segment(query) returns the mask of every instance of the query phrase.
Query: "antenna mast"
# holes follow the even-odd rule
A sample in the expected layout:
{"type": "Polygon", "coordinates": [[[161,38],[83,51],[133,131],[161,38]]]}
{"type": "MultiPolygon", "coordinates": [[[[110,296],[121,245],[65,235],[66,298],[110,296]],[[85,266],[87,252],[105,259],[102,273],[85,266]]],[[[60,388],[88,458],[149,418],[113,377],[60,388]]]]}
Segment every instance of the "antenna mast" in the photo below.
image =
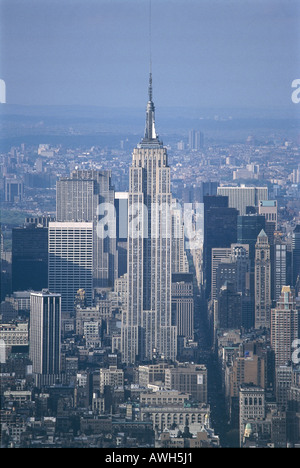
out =
{"type": "Polygon", "coordinates": [[[145,136],[142,142],[147,142],[147,144],[151,143],[152,144],[158,142],[157,135],[155,129],[155,107],[153,102],[152,83],[152,49],[151,45],[152,33],[151,29],[152,24],[151,17],[151,0],[149,0],[149,50],[150,68],[149,77],[148,96],[149,96],[147,105],[146,116],[145,136]]]}
{"type": "Polygon", "coordinates": [[[152,2],[153,1],[149,0],[149,50],[150,68],[150,72],[152,75],[152,2]]]}

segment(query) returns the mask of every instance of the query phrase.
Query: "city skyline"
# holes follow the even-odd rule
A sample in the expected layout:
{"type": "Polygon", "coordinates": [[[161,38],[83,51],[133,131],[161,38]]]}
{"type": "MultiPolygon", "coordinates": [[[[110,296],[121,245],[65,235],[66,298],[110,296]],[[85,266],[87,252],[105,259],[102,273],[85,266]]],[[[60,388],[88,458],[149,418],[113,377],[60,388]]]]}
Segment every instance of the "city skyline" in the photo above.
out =
{"type": "MultiPolygon", "coordinates": [[[[285,87],[298,67],[286,52],[289,39],[300,37],[295,28],[297,2],[278,0],[210,0],[114,0],[51,0],[40,1],[0,0],[4,18],[5,69],[9,102],[13,83],[15,103],[1,104],[2,127],[8,138],[0,138],[0,198],[3,211],[0,233],[0,448],[102,448],[105,462],[171,461],[185,464],[200,456],[199,448],[300,448],[300,137],[295,109],[299,109],[285,87]],[[134,106],[144,107],[144,114],[134,131],[134,106]],[[213,113],[217,104],[226,108],[226,117],[213,113]],[[98,101],[109,110],[98,120],[98,101]],[[156,106],[164,116],[156,126],[156,106]],[[228,114],[230,105],[240,117],[234,119],[228,114]],[[202,119],[206,101],[211,116],[202,119]],[[277,77],[268,88],[273,73],[277,77]],[[273,108],[274,95],[279,107],[273,108]],[[207,49],[201,49],[204,38],[207,49]]],[[[296,55],[295,43],[289,51],[296,55]]]]}

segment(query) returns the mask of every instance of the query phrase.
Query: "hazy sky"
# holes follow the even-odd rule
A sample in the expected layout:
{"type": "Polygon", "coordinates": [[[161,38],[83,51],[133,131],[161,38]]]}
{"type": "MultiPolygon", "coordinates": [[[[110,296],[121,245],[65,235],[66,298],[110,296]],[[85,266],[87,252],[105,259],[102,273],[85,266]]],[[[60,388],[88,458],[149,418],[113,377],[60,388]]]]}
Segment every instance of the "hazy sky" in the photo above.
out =
{"type": "MultiPolygon", "coordinates": [[[[291,106],[292,81],[300,77],[300,0],[152,0],[152,47],[154,100],[156,107],[174,107],[249,107],[291,106]]],[[[149,66],[149,0],[0,0],[1,10],[1,58],[0,78],[5,80],[7,103],[16,104],[94,105],[105,106],[137,107],[144,106],[147,99],[147,85],[149,66]]]]}

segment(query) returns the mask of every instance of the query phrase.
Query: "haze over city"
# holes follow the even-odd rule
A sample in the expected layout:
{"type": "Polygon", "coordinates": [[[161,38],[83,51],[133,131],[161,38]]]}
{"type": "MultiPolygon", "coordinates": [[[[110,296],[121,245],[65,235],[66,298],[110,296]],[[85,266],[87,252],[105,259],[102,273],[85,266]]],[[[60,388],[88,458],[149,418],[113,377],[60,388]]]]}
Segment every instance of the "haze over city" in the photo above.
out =
{"type": "MultiPolygon", "coordinates": [[[[295,0],[287,2],[280,0],[249,1],[195,0],[152,0],[152,58],[156,106],[161,109],[168,107],[189,107],[201,109],[265,109],[279,108],[297,112],[291,101],[291,82],[300,76],[299,23],[299,2],[295,0]]],[[[1,0],[1,78],[5,80],[7,88],[7,103],[16,105],[94,105],[98,106],[140,108],[143,101],[149,66],[149,6],[147,1],[133,0],[88,0],[84,2],[80,0],[29,0],[25,2],[18,0],[1,0]]]]}

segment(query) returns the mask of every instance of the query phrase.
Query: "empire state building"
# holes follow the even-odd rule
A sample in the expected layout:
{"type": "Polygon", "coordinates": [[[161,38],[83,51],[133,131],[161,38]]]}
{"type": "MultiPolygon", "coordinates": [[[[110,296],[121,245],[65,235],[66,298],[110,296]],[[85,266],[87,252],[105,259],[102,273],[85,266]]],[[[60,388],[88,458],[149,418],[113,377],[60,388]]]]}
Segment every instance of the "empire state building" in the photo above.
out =
{"type": "Polygon", "coordinates": [[[177,327],[172,325],[171,305],[172,223],[171,207],[172,199],[170,188],[170,169],[168,165],[167,151],[159,139],[155,129],[155,109],[152,97],[152,76],[150,72],[149,81],[149,99],[147,103],[145,133],[144,137],[133,151],[129,177],[128,261],[128,296],[127,309],[122,318],[122,356],[123,362],[128,364],[138,362],[149,361],[155,356],[172,360],[176,359],[177,345],[177,327]]]}

